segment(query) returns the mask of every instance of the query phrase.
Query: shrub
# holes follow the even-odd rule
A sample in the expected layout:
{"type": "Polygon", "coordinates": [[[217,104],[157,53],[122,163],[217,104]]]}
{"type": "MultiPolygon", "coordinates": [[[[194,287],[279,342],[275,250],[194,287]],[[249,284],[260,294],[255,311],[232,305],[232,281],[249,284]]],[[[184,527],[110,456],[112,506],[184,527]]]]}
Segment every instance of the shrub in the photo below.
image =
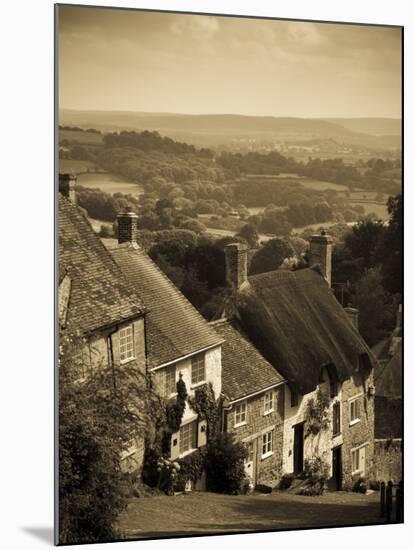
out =
{"type": "Polygon", "coordinates": [[[206,460],[207,486],[208,489],[215,492],[229,494],[241,494],[245,479],[244,460],[247,456],[247,449],[242,443],[234,442],[232,435],[227,433],[220,433],[211,439],[208,445],[206,460]]]}
{"type": "Polygon", "coordinates": [[[361,493],[365,494],[367,491],[367,484],[366,479],[362,476],[361,475],[354,483],[352,489],[353,492],[361,493]]]}
{"type": "Polygon", "coordinates": [[[329,470],[328,466],[321,457],[316,457],[312,459],[305,460],[304,475],[306,481],[303,487],[298,492],[298,494],[308,496],[315,496],[322,495],[325,489],[327,480],[328,480],[329,470]]]}
{"type": "Polygon", "coordinates": [[[318,389],[316,398],[313,398],[308,402],[305,415],[306,429],[306,435],[317,435],[320,431],[325,429],[329,426],[328,409],[330,401],[329,396],[318,389]]]}
{"type": "Polygon", "coordinates": [[[272,492],[272,487],[269,486],[264,484],[256,484],[255,489],[257,491],[262,493],[269,494],[272,492]]]}
{"type": "Polygon", "coordinates": [[[290,487],[292,483],[295,478],[295,476],[292,472],[291,474],[284,474],[280,480],[278,488],[282,490],[286,490],[286,489],[290,488],[290,487]]]}

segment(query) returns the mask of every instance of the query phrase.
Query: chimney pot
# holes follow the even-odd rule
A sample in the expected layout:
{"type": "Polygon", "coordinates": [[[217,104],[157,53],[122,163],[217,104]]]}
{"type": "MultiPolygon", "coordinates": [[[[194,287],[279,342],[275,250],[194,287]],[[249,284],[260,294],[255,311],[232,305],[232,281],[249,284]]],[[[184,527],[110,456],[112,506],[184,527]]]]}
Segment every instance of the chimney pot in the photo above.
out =
{"type": "Polygon", "coordinates": [[[332,244],[333,242],[332,237],[322,230],[321,234],[312,235],[310,239],[309,260],[309,266],[319,265],[320,268],[325,279],[327,280],[329,287],[331,287],[332,263],[332,244]]]}
{"type": "Polygon", "coordinates": [[[248,248],[246,244],[242,243],[232,243],[225,246],[226,278],[227,284],[238,290],[247,280],[247,270],[248,248]]]}
{"type": "Polygon", "coordinates": [[[358,330],[359,328],[359,310],[353,307],[352,308],[352,304],[348,304],[344,309],[347,315],[349,320],[354,327],[358,330]]]}
{"type": "Polygon", "coordinates": [[[59,173],[59,192],[70,200],[71,202],[76,203],[76,190],[75,190],[77,178],[76,175],[71,174],[67,173],[59,173]]]}
{"type": "Polygon", "coordinates": [[[121,244],[125,242],[136,242],[138,235],[138,215],[131,211],[125,211],[117,216],[118,226],[118,243],[121,244]]]}

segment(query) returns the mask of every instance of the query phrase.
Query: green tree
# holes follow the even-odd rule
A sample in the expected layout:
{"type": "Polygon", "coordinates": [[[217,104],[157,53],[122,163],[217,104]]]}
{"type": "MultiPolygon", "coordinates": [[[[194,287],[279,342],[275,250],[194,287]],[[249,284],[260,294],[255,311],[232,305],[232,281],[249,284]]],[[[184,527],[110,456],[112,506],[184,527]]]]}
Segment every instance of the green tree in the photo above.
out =
{"type": "Polygon", "coordinates": [[[121,453],[129,448],[133,440],[147,434],[155,411],[159,405],[156,397],[150,395],[145,377],[133,368],[110,368],[103,365],[93,370],[84,382],[75,382],[82,361],[80,350],[83,343],[79,338],[61,337],[59,376],[59,544],[73,544],[110,541],[117,537],[116,521],[127,502],[126,494],[127,478],[122,472],[120,463],[121,453]]]}
{"type": "Polygon", "coordinates": [[[259,241],[259,236],[258,232],[256,228],[253,224],[247,223],[243,225],[239,232],[236,236],[242,237],[247,243],[251,248],[257,248],[259,241]]]}
{"type": "Polygon", "coordinates": [[[353,305],[359,310],[359,331],[370,347],[387,335],[389,330],[393,329],[395,316],[395,305],[390,294],[386,291],[382,285],[382,275],[379,268],[371,268],[366,271],[355,285],[355,291],[352,300],[353,305]]]}
{"type": "Polygon", "coordinates": [[[278,269],[286,258],[290,258],[294,256],[295,252],[293,248],[287,240],[276,238],[268,241],[255,253],[252,259],[250,267],[250,274],[253,275],[278,269]]]}
{"type": "Polygon", "coordinates": [[[380,249],[383,260],[383,283],[385,287],[389,292],[402,294],[403,264],[403,206],[402,195],[400,194],[394,197],[389,197],[387,206],[390,217],[389,223],[385,230],[383,240],[380,249]]]}

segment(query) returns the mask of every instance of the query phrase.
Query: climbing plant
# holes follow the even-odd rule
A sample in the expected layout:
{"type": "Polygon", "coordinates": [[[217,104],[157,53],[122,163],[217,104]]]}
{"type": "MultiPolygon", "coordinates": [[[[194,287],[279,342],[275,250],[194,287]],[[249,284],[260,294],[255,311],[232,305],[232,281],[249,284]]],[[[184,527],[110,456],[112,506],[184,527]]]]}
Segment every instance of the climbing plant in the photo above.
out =
{"type": "Polygon", "coordinates": [[[169,430],[173,433],[179,430],[185,409],[188,395],[185,383],[182,377],[181,373],[176,385],[177,392],[177,396],[166,404],[166,419],[169,430]]]}
{"type": "Polygon", "coordinates": [[[315,397],[308,401],[305,413],[306,436],[312,435],[316,435],[329,426],[328,407],[329,407],[330,399],[328,395],[323,392],[319,388],[315,397]]]}
{"type": "Polygon", "coordinates": [[[211,382],[196,389],[194,397],[188,398],[189,405],[197,414],[200,420],[207,420],[207,436],[211,436],[215,434],[218,428],[219,410],[219,405],[216,400],[213,388],[211,382]]]}

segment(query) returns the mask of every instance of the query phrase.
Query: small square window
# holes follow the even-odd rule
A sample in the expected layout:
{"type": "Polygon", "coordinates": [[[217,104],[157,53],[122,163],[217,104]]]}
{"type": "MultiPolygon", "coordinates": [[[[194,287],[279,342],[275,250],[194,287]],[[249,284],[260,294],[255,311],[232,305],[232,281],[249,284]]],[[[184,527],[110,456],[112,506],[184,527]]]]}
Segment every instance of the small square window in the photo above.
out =
{"type": "Polygon", "coordinates": [[[355,398],[349,402],[349,412],[350,422],[351,424],[356,423],[360,420],[360,402],[359,398],[355,398]]]}
{"type": "Polygon", "coordinates": [[[191,383],[196,384],[205,381],[205,356],[203,352],[191,358],[191,383]]]}
{"type": "Polygon", "coordinates": [[[273,433],[274,432],[270,431],[262,435],[262,458],[263,458],[270,455],[273,451],[273,433]]]}
{"type": "Polygon", "coordinates": [[[264,394],[264,413],[265,415],[271,413],[274,409],[274,393],[273,391],[269,391],[264,394]]]}
{"type": "Polygon", "coordinates": [[[235,406],[235,425],[236,427],[243,424],[246,424],[247,420],[247,407],[246,403],[242,403],[235,406]]]}
{"type": "Polygon", "coordinates": [[[134,348],[133,327],[134,326],[130,325],[119,330],[119,342],[120,362],[124,363],[134,358],[134,348]]]}

